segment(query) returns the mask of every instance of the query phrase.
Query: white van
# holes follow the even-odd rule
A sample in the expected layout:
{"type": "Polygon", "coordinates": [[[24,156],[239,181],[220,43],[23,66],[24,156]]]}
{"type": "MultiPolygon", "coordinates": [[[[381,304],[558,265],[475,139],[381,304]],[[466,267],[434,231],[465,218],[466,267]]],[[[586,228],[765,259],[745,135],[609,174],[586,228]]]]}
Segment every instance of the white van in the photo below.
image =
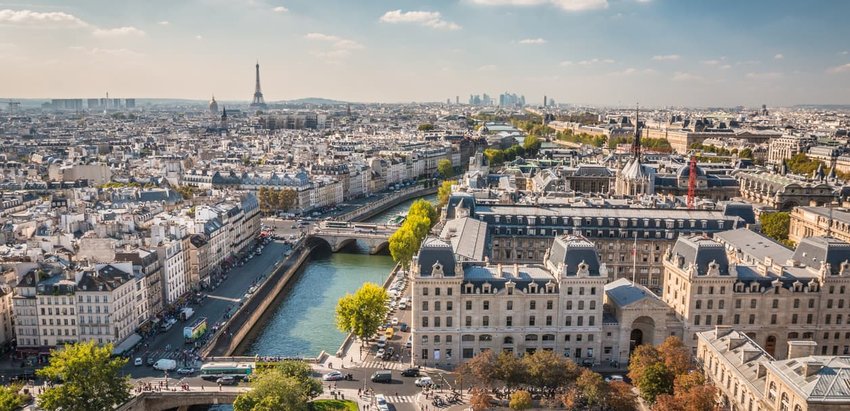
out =
{"type": "Polygon", "coordinates": [[[177,368],[177,364],[175,360],[167,359],[159,359],[153,366],[154,369],[162,371],[169,371],[173,370],[177,368]]]}

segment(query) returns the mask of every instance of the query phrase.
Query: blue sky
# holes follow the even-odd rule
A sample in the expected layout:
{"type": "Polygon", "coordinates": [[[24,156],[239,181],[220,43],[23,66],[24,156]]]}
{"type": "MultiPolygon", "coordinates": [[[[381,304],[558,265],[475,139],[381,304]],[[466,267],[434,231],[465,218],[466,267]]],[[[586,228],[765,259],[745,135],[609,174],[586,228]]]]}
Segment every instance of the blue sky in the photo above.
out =
{"type": "Polygon", "coordinates": [[[248,100],[253,93],[253,63],[260,60],[264,93],[268,101],[313,97],[372,102],[444,101],[459,95],[464,102],[472,92],[495,95],[506,90],[526,95],[528,102],[541,103],[544,93],[563,103],[661,106],[768,105],[773,106],[806,103],[850,103],[850,25],[846,24],[850,1],[540,0],[443,0],[435,1],[341,0],[184,0],[107,1],[101,0],[0,2],[0,97],[88,97],[106,94],[118,97],[161,97],[206,99],[213,93],[221,100],[248,100]]]}

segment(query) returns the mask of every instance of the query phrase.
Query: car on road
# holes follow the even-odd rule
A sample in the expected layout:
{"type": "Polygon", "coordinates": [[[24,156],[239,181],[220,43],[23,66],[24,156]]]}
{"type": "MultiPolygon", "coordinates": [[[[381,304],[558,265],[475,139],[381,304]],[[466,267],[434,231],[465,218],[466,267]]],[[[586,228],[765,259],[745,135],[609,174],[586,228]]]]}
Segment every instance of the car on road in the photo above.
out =
{"type": "Polygon", "coordinates": [[[403,371],[402,371],[401,375],[407,377],[419,377],[420,373],[420,369],[418,367],[414,367],[412,368],[408,368],[403,371]]]}
{"type": "Polygon", "coordinates": [[[384,353],[381,357],[381,359],[386,360],[390,360],[394,354],[395,352],[393,347],[388,347],[384,353]]]}
{"type": "Polygon", "coordinates": [[[400,323],[399,326],[400,331],[405,332],[406,332],[409,330],[409,326],[405,323],[400,323]]]}
{"type": "Polygon", "coordinates": [[[407,305],[406,301],[400,301],[398,307],[399,310],[403,310],[407,309],[407,305]]]}
{"type": "Polygon", "coordinates": [[[398,325],[399,324],[399,320],[398,317],[393,317],[391,321],[391,325],[394,327],[398,325]]]}
{"type": "Polygon", "coordinates": [[[346,377],[339,371],[332,371],[323,375],[322,378],[323,381],[337,381],[342,380],[346,377]]]}
{"type": "Polygon", "coordinates": [[[383,348],[386,346],[387,342],[387,341],[386,337],[382,335],[378,340],[375,345],[379,348],[383,348]]]}
{"type": "Polygon", "coordinates": [[[392,379],[392,372],[389,370],[382,370],[380,371],[376,371],[371,377],[371,382],[382,383],[391,383],[392,379]]]}
{"type": "Polygon", "coordinates": [[[607,382],[620,381],[624,381],[624,377],[621,375],[612,375],[610,376],[605,378],[606,383],[607,382]]]}
{"type": "Polygon", "coordinates": [[[143,365],[143,361],[141,357],[136,357],[134,361],[134,365],[137,366],[141,366],[143,365]]]}
{"type": "Polygon", "coordinates": [[[217,384],[226,385],[235,385],[239,382],[238,381],[235,377],[231,376],[225,376],[218,378],[216,381],[217,384]]]}
{"type": "Polygon", "coordinates": [[[387,351],[383,348],[379,348],[376,353],[375,357],[378,358],[383,358],[383,357],[386,352],[387,351]]]}
{"type": "Polygon", "coordinates": [[[419,378],[415,381],[415,385],[418,387],[427,387],[433,385],[433,380],[429,377],[428,376],[419,378]]]}
{"type": "Polygon", "coordinates": [[[377,394],[375,398],[377,406],[377,410],[380,411],[389,411],[389,407],[386,398],[383,394],[377,394]]]}
{"type": "Polygon", "coordinates": [[[385,335],[387,338],[387,340],[391,340],[395,334],[395,330],[391,327],[390,327],[385,330],[385,335]]]}
{"type": "Polygon", "coordinates": [[[190,367],[186,368],[181,368],[177,370],[177,373],[181,375],[190,375],[195,373],[195,369],[190,367]]]}
{"type": "Polygon", "coordinates": [[[409,335],[408,339],[406,343],[406,348],[412,348],[412,335],[409,335]]]}

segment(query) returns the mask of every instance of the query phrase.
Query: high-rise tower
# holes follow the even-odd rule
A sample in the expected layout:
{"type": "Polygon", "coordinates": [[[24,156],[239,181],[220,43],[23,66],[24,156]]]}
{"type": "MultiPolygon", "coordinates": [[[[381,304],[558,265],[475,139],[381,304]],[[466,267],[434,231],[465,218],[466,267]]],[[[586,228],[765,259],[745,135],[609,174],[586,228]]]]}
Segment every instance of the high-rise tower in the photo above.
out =
{"type": "Polygon", "coordinates": [[[251,102],[250,107],[255,108],[266,108],[266,104],[264,101],[263,95],[261,90],[260,79],[260,67],[257,61],[256,68],[256,79],[255,90],[252,103],[251,102]]]}

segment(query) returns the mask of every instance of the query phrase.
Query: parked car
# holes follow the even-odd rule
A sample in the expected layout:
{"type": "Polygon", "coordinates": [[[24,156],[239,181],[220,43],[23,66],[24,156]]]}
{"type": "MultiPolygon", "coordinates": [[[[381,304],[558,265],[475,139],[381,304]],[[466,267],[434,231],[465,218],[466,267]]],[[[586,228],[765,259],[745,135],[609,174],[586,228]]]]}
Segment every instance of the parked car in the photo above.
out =
{"type": "Polygon", "coordinates": [[[403,332],[407,332],[409,330],[409,326],[405,323],[400,323],[399,325],[399,329],[403,332]]]}
{"type": "Polygon", "coordinates": [[[420,369],[418,367],[414,367],[412,368],[408,368],[401,372],[402,376],[409,377],[419,377],[420,373],[420,369]]]}
{"type": "Polygon", "coordinates": [[[332,371],[322,376],[322,380],[327,381],[337,381],[342,380],[346,377],[339,371],[332,371]]]}
{"type": "Polygon", "coordinates": [[[433,384],[433,382],[431,378],[427,376],[426,377],[422,377],[418,378],[415,382],[416,387],[427,387],[433,384]]]}
{"type": "Polygon", "coordinates": [[[393,317],[391,321],[391,325],[395,327],[396,326],[399,324],[399,320],[398,317],[393,317]]]}
{"type": "Polygon", "coordinates": [[[376,358],[383,358],[383,357],[386,352],[387,351],[383,348],[379,348],[376,353],[376,358]]]}
{"type": "Polygon", "coordinates": [[[371,377],[371,381],[378,383],[390,383],[392,380],[392,372],[389,370],[382,370],[380,371],[376,371],[371,377]]]}
{"type": "Polygon", "coordinates": [[[391,359],[394,353],[395,353],[393,347],[388,347],[384,353],[381,357],[383,360],[387,360],[391,359]]]}
{"type": "Polygon", "coordinates": [[[236,378],[231,376],[225,376],[217,379],[216,382],[217,384],[226,385],[236,385],[238,382],[236,378]]]}
{"type": "Polygon", "coordinates": [[[177,370],[177,373],[181,375],[190,375],[195,373],[195,369],[190,367],[188,368],[181,368],[177,370]]]}
{"type": "Polygon", "coordinates": [[[382,394],[377,394],[375,398],[378,411],[389,411],[389,408],[388,403],[384,395],[382,394]]]}
{"type": "Polygon", "coordinates": [[[134,365],[137,366],[141,366],[143,365],[143,361],[141,357],[136,357],[134,361],[134,365]]]}
{"type": "Polygon", "coordinates": [[[604,379],[606,382],[621,381],[621,382],[624,381],[624,377],[621,375],[612,375],[604,379]]]}
{"type": "Polygon", "coordinates": [[[409,335],[408,339],[406,343],[406,348],[412,348],[412,335],[409,335]]]}

